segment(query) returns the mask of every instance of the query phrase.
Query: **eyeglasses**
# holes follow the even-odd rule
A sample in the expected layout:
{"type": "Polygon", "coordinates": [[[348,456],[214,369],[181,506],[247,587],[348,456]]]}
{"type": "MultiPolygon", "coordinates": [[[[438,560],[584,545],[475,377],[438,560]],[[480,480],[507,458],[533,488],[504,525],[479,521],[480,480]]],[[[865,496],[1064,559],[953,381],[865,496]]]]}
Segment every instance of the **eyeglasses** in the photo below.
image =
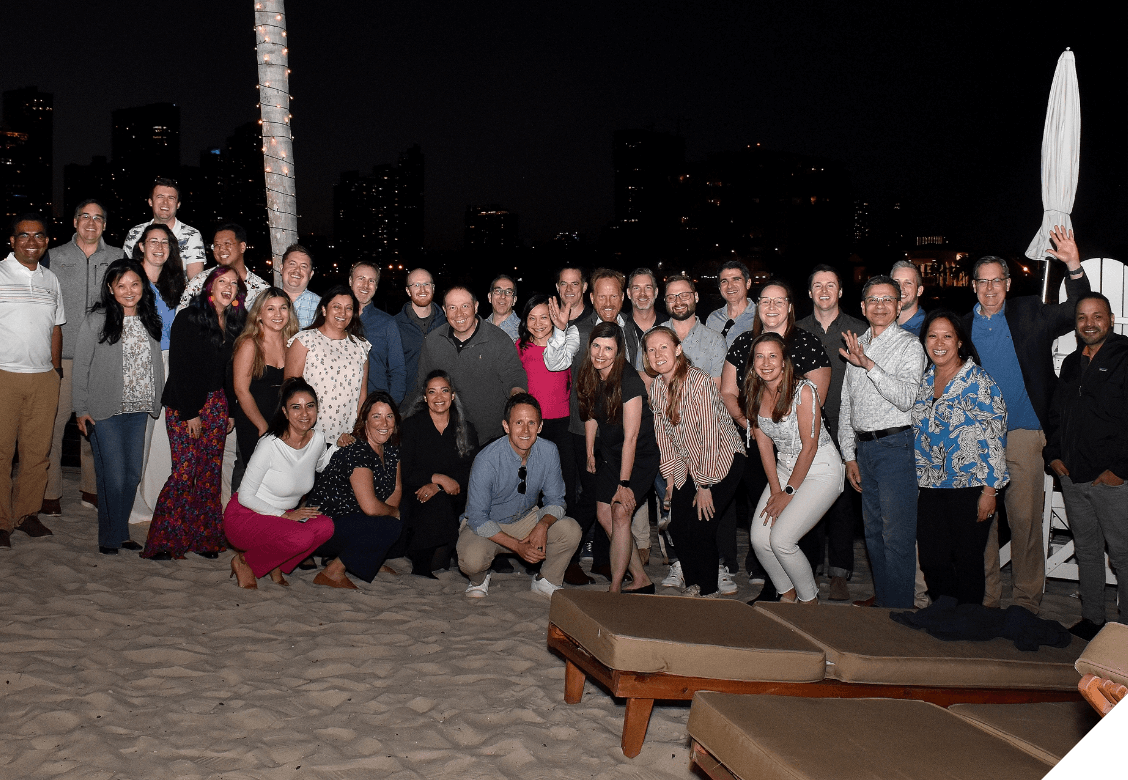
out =
{"type": "Polygon", "coordinates": [[[695,293],[691,291],[687,291],[677,294],[669,294],[665,296],[665,301],[671,303],[679,301],[684,302],[691,302],[695,293]]]}
{"type": "Polygon", "coordinates": [[[153,248],[162,247],[167,247],[171,244],[167,239],[158,239],[153,238],[146,240],[145,244],[153,248]]]}
{"type": "Polygon", "coordinates": [[[868,305],[875,305],[879,303],[890,305],[899,300],[896,296],[871,296],[864,299],[868,305]]]}
{"type": "Polygon", "coordinates": [[[524,466],[518,468],[518,475],[520,482],[517,489],[519,494],[525,494],[527,490],[527,468],[524,466]]]}
{"type": "Polygon", "coordinates": [[[20,233],[15,235],[16,241],[25,242],[29,240],[34,240],[37,242],[46,240],[47,236],[45,232],[28,233],[20,233]]]}
{"type": "Polygon", "coordinates": [[[492,294],[504,297],[511,297],[515,295],[515,289],[495,287],[491,291],[492,294]]]}
{"type": "Polygon", "coordinates": [[[410,284],[406,285],[409,289],[413,289],[421,291],[434,287],[434,282],[418,282],[410,284]]]}
{"type": "Polygon", "coordinates": [[[975,279],[974,281],[978,284],[988,287],[1002,286],[1008,280],[1005,278],[996,278],[992,279],[975,279]]]}
{"type": "Polygon", "coordinates": [[[105,220],[105,216],[98,214],[81,213],[78,218],[79,222],[92,221],[102,224],[105,220]]]}
{"type": "Polygon", "coordinates": [[[764,306],[783,307],[789,302],[789,298],[766,298],[762,297],[758,299],[759,306],[764,306]]]}

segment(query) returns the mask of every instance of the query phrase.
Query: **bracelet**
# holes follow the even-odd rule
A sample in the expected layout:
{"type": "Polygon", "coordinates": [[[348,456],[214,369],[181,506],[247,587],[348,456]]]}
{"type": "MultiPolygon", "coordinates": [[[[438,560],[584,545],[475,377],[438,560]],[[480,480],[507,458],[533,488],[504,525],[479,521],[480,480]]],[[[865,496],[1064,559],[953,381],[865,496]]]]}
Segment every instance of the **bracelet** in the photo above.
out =
{"type": "Polygon", "coordinates": [[[1069,276],[1076,278],[1081,276],[1085,273],[1083,267],[1079,267],[1078,269],[1068,271],[1069,276]]]}
{"type": "Polygon", "coordinates": [[[997,495],[997,491],[992,492],[988,494],[987,490],[992,488],[987,488],[985,487],[981,492],[983,496],[984,495],[993,497],[997,495]]]}

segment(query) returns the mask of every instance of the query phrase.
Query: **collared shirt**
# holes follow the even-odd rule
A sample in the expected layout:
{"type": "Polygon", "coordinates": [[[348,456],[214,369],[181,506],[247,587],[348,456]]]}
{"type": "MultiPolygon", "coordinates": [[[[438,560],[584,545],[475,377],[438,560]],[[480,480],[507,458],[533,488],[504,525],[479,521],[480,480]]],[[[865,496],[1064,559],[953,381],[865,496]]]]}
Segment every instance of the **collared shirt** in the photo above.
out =
{"type": "Polygon", "coordinates": [[[841,399],[841,390],[848,363],[840,354],[839,349],[844,347],[843,334],[848,331],[856,335],[864,333],[868,326],[866,322],[845,313],[839,308],[839,313],[825,330],[813,314],[796,322],[796,326],[814,335],[822,344],[830,361],[832,372],[831,380],[823,407],[823,415],[829,424],[832,434],[837,436],[841,399]]]}
{"type": "Polygon", "coordinates": [[[540,517],[549,514],[559,519],[565,516],[565,489],[557,447],[553,443],[538,437],[530,450],[526,464],[525,493],[519,492],[521,460],[505,436],[494,441],[481,450],[475,458],[470,474],[465,515],[468,525],[478,536],[489,538],[504,530],[501,526],[517,522],[535,508],[542,493],[544,497],[540,517]]]}
{"type": "Polygon", "coordinates": [[[29,270],[11,253],[0,264],[0,370],[15,373],[40,373],[52,370],[51,345],[54,326],[62,326],[66,321],[63,298],[58,280],[54,273],[40,263],[35,270],[29,270]]]}
{"type": "MultiPolygon", "coordinates": [[[[199,295],[208,276],[214,269],[214,267],[203,270],[187,283],[179,304],[177,308],[178,312],[187,307],[193,298],[199,295]]],[[[271,285],[248,269],[247,277],[244,281],[247,289],[245,304],[248,309],[252,306],[256,297],[271,285]]]]}
{"type": "Polygon", "coordinates": [[[502,330],[516,343],[518,336],[518,330],[520,319],[514,311],[510,311],[508,317],[499,324],[494,322],[492,315],[489,318],[489,322],[502,330]]]}
{"type": "Polygon", "coordinates": [[[960,488],[985,486],[1000,489],[1009,482],[1005,453],[1007,422],[1006,404],[998,387],[987,372],[968,358],[953,379],[948,382],[939,398],[934,398],[935,366],[930,366],[923,377],[912,413],[916,469],[918,485],[924,488],[960,488]]]}
{"type": "MultiPolygon", "coordinates": [[[[299,322],[300,328],[306,328],[310,326],[316,317],[318,307],[320,300],[320,296],[312,292],[307,288],[296,299],[292,301],[292,305],[299,322]]],[[[248,306],[250,306],[250,293],[248,288],[248,306]]],[[[250,274],[247,275],[249,280],[250,274]]]]}
{"type": "MultiPolygon", "coordinates": [[[[202,267],[206,262],[205,248],[200,231],[176,219],[171,230],[178,240],[182,265],[185,270],[192,264],[199,263],[202,267]]],[[[132,257],[134,247],[144,231],[149,225],[154,224],[155,219],[132,227],[126,237],[123,248],[126,257],[132,257]]]]}
{"type": "Polygon", "coordinates": [[[926,316],[926,312],[918,305],[916,313],[905,322],[900,324],[900,327],[908,331],[918,338],[926,316]]]}
{"type": "Polygon", "coordinates": [[[682,487],[690,475],[698,487],[709,487],[721,481],[731,469],[735,453],[745,454],[745,447],[725,407],[715,382],[703,371],[691,366],[683,383],[678,425],[672,424],[666,413],[669,395],[664,378],[658,376],[651,385],[649,396],[650,405],[654,411],[654,429],[661,456],[659,470],[663,477],[673,478],[676,486],[682,487]]]}
{"type": "Polygon", "coordinates": [[[403,401],[407,388],[407,373],[400,331],[392,316],[370,303],[362,309],[360,316],[366,338],[371,345],[369,356],[368,389],[370,393],[376,390],[387,391],[398,404],[403,401]]]}
{"type": "Polygon", "coordinates": [[[852,364],[848,364],[842,388],[839,424],[839,440],[843,459],[850,462],[856,459],[856,431],[874,431],[910,425],[912,420],[911,414],[925,368],[926,358],[923,347],[917,338],[893,322],[875,339],[870,328],[859,339],[866,355],[876,364],[868,371],[852,364]]]}
{"type": "MultiPolygon", "coordinates": [[[[699,368],[711,377],[716,378],[721,376],[728,346],[724,337],[717,332],[707,327],[700,319],[695,317],[694,325],[681,343],[683,351],[693,366],[699,368]]],[[[673,318],[660,324],[675,330],[673,318]]],[[[640,353],[645,349],[640,344],[640,353]]]]}
{"type": "Polygon", "coordinates": [[[111,263],[123,256],[120,248],[108,245],[100,237],[96,250],[88,257],[78,243],[77,232],[69,242],[53,248],[49,251],[51,262],[50,269],[58,279],[63,296],[65,309],[74,314],[62,328],[62,359],[73,358],[79,330],[85,314],[100,298],[100,288],[105,271],[111,263]]]}
{"type": "Polygon", "coordinates": [[[751,330],[755,321],[756,305],[750,298],[746,298],[746,308],[735,320],[731,320],[727,313],[727,304],[712,312],[706,320],[706,326],[722,334],[726,340],[727,345],[731,347],[736,338],[745,332],[751,330]]]}
{"type": "Polygon", "coordinates": [[[981,304],[975,304],[971,336],[984,367],[1000,388],[1007,405],[1009,430],[1019,429],[1037,431],[1042,428],[1027,391],[1011,331],[1005,315],[1005,301],[1002,309],[993,316],[983,315],[981,304]]]}

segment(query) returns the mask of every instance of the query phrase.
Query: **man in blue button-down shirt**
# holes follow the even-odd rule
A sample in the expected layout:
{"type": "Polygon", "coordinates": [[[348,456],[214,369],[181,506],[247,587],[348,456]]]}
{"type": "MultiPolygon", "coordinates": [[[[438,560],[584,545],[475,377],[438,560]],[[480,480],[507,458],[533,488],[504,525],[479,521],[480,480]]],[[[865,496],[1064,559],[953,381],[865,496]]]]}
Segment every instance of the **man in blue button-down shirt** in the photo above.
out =
{"type": "Polygon", "coordinates": [[[550,442],[539,438],[542,422],[540,406],[534,397],[526,393],[518,393],[508,398],[501,422],[507,436],[488,444],[475,458],[469,480],[466,509],[457,545],[459,568],[471,579],[465,595],[474,599],[487,596],[490,578],[489,569],[495,556],[507,550],[516,553],[531,564],[543,561],[540,575],[533,575],[531,590],[549,596],[562,585],[565,570],[580,541],[581,533],[577,522],[565,515],[565,491],[557,448],[550,442]],[[538,507],[538,498],[543,494],[544,507],[538,507]]]}

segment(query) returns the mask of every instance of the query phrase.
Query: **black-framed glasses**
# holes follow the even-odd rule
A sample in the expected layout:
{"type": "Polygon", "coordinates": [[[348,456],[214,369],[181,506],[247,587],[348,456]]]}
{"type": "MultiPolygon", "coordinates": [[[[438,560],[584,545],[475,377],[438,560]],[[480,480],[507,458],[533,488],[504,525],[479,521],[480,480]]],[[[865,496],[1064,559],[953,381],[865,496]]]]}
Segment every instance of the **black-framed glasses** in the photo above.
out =
{"type": "Polygon", "coordinates": [[[518,475],[520,482],[517,489],[519,494],[525,494],[527,490],[527,469],[524,465],[518,468],[518,475]]]}

